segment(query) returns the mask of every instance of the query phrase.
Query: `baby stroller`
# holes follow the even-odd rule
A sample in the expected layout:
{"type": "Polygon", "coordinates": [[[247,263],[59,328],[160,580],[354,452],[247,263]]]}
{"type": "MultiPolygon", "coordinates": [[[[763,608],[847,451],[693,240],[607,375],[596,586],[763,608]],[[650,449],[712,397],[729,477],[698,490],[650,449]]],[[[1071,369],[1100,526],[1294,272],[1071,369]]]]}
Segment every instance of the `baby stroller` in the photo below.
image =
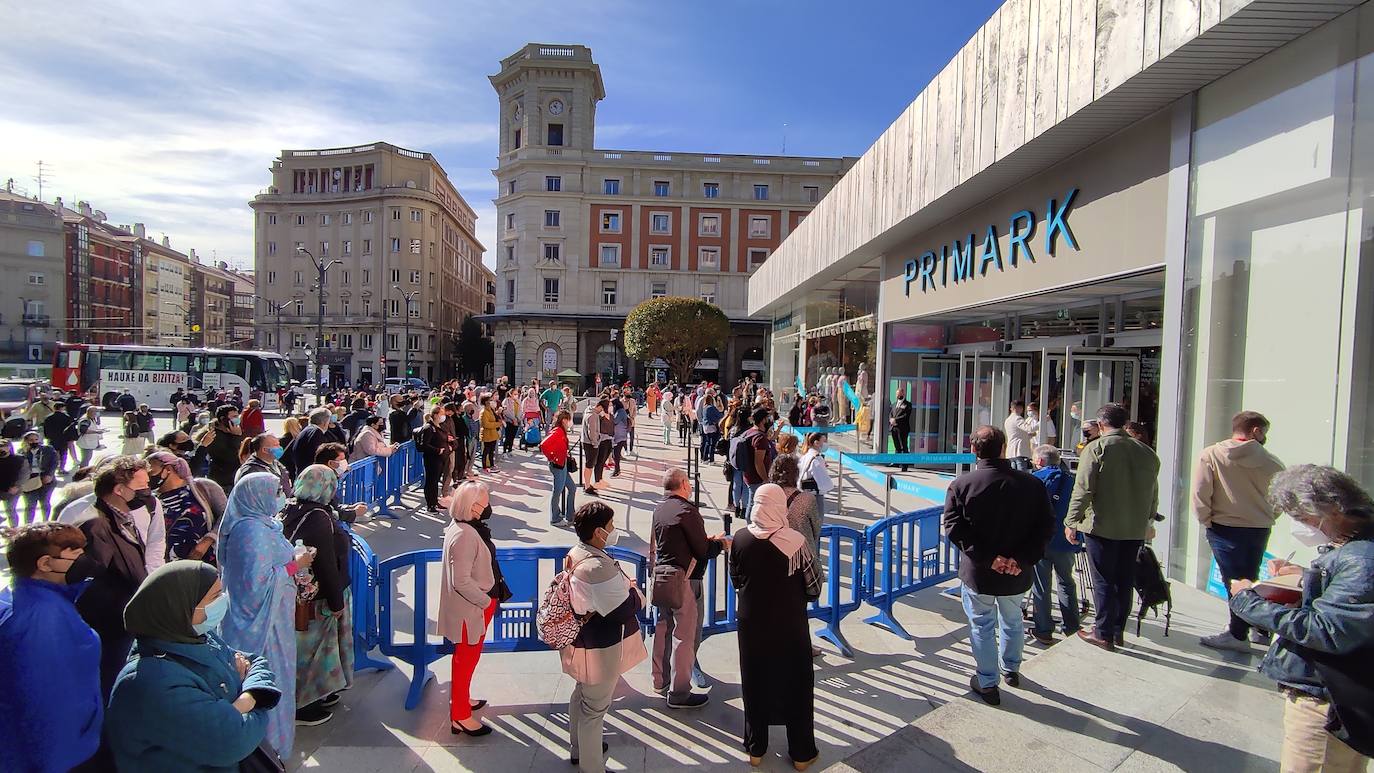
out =
{"type": "Polygon", "coordinates": [[[522,450],[537,449],[542,439],[541,432],[541,420],[538,418],[529,418],[520,436],[520,445],[522,450]]]}

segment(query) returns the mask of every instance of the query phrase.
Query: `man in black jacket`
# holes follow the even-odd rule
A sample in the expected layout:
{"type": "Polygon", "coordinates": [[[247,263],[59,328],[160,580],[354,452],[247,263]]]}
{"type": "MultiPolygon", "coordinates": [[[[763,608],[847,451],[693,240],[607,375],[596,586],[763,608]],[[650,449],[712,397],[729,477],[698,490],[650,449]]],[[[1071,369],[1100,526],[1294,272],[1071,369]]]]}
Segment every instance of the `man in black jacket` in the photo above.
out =
{"type": "Polygon", "coordinates": [[[54,412],[43,421],[42,426],[44,437],[57,454],[57,472],[64,472],[70,443],[74,439],[72,431],[75,425],[74,420],[67,414],[67,406],[65,402],[57,402],[54,407],[54,412]]]}
{"type": "Polygon", "coordinates": [[[283,455],[283,463],[294,477],[313,463],[319,446],[328,441],[326,430],[333,416],[329,409],[321,407],[314,410],[310,413],[308,425],[291,441],[283,455]]]}
{"type": "MultiPolygon", "coordinates": [[[[898,387],[889,420],[891,437],[895,454],[908,454],[908,438],[911,432],[911,404],[905,397],[905,387],[898,387]]],[[[909,470],[909,465],[903,464],[900,469],[905,472],[909,470]]]]}
{"type": "Polygon", "coordinates": [[[408,398],[404,398],[394,410],[388,415],[389,429],[389,438],[391,442],[399,444],[407,442],[412,439],[413,432],[412,427],[412,403],[408,398]]]}
{"type": "Polygon", "coordinates": [[[653,563],[651,582],[651,602],[658,607],[652,654],[652,671],[655,692],[666,695],[668,708],[690,708],[704,705],[708,700],[707,694],[692,694],[690,681],[696,658],[695,650],[701,625],[689,579],[697,566],[703,565],[718,553],[726,543],[723,535],[708,539],[702,516],[692,501],[691,483],[686,473],[680,468],[672,468],[665,475],[662,483],[667,497],[655,510],[652,523],[653,563]]]}
{"type": "Polygon", "coordinates": [[[1000,705],[998,660],[1009,686],[1018,687],[1024,635],[1021,601],[1033,582],[1033,567],[1044,555],[1054,524],[1054,513],[1045,486],[1031,474],[1012,469],[1009,461],[1002,458],[1007,436],[997,428],[982,425],[972,435],[972,448],[978,459],[975,469],[956,478],[949,486],[941,522],[949,539],[960,551],[961,600],[971,625],[970,643],[977,669],[970,681],[971,689],[990,705],[1000,705]]]}

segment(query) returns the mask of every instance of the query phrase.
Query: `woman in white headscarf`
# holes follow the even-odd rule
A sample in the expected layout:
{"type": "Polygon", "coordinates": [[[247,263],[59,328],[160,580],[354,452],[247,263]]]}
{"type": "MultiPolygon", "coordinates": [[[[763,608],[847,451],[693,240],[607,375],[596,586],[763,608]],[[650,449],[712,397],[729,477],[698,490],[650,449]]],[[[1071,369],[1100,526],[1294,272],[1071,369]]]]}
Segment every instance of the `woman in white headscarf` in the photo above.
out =
{"type": "Polygon", "coordinates": [[[753,765],[759,765],[767,751],[769,726],[780,724],[787,727],[789,757],[797,770],[806,770],[818,757],[814,731],[814,682],[807,610],[807,574],[814,572],[812,553],[803,534],[789,527],[786,496],[780,486],[770,483],[760,486],[754,494],[753,522],[735,533],[730,555],[730,573],[738,594],[737,613],[742,694],[745,714],[744,746],[753,765]]]}

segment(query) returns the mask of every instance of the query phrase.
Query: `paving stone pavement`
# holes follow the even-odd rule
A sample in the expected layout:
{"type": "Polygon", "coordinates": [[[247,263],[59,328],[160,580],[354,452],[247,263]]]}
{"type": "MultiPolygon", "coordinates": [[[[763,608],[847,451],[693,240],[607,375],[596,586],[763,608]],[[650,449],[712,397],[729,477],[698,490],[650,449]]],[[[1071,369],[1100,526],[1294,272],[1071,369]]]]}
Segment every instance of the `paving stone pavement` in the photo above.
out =
{"type": "MultiPolygon", "coordinates": [[[[822,765],[843,771],[940,769],[1021,770],[1030,767],[1064,770],[1275,770],[1277,765],[1281,704],[1269,683],[1252,672],[1256,656],[1214,653],[1197,645],[1197,635],[1215,631],[1225,621],[1222,602],[1178,585],[1171,636],[1150,619],[1122,654],[1108,655],[1073,639],[1047,649],[1028,643],[1022,690],[1004,689],[1001,709],[987,707],[967,692],[972,666],[965,620],[958,601],[932,588],[899,601],[894,613],[913,636],[910,642],[862,622],[873,611],[863,607],[842,625],[855,657],[843,658],[825,643],[816,664],[816,725],[822,765]]],[[[475,676],[472,695],[491,701],[480,715],[496,732],[480,739],[452,735],[447,728],[450,658],[439,659],[417,709],[403,709],[410,673],[403,663],[391,672],[360,674],[353,689],[345,693],[333,720],[316,728],[299,728],[292,770],[371,771],[537,771],[567,769],[567,701],[574,684],[560,670],[556,652],[484,654],[475,676]]],[[[647,662],[625,676],[607,718],[610,771],[655,771],[685,767],[734,771],[749,767],[740,743],[742,720],[736,641],[731,633],[705,639],[699,661],[714,681],[706,708],[672,712],[651,692],[647,662]]],[[[548,526],[549,473],[540,455],[516,449],[487,480],[493,491],[493,533],[498,545],[571,545],[573,533],[548,526]]],[[[645,551],[649,516],[662,495],[658,480],[670,466],[682,466],[686,449],[664,444],[655,419],[639,418],[652,428],[638,438],[639,448],[600,497],[616,509],[624,547],[645,551]]],[[[365,520],[358,527],[380,557],[442,545],[443,518],[412,511],[395,520],[365,520]]],[[[845,512],[826,519],[860,528],[874,520],[883,507],[881,487],[846,475],[845,512]]],[[[719,466],[702,465],[702,492],[709,531],[721,528],[718,509],[727,497],[719,466]]],[[[763,770],[790,770],[782,728],[775,728],[763,770]]],[[[897,493],[894,510],[932,504],[897,493]]],[[[409,600],[404,576],[396,585],[398,606],[409,600]]],[[[418,492],[411,492],[405,503],[419,506],[418,492]]],[[[436,603],[431,592],[430,631],[436,603]]]]}

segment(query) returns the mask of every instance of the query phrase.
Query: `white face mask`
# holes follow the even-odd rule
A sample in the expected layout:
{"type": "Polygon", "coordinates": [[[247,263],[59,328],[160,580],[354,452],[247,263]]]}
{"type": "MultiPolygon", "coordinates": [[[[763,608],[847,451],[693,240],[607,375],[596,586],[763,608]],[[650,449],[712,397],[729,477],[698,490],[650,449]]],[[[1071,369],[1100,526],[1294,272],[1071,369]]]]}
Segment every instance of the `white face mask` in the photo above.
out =
{"type": "Polygon", "coordinates": [[[618,541],[620,534],[618,530],[607,532],[603,528],[602,532],[606,534],[604,546],[608,548],[614,546],[618,541]]]}
{"type": "Polygon", "coordinates": [[[1291,529],[1292,536],[1301,544],[1308,547],[1319,547],[1330,543],[1331,539],[1317,528],[1303,522],[1294,519],[1291,529]]]}

